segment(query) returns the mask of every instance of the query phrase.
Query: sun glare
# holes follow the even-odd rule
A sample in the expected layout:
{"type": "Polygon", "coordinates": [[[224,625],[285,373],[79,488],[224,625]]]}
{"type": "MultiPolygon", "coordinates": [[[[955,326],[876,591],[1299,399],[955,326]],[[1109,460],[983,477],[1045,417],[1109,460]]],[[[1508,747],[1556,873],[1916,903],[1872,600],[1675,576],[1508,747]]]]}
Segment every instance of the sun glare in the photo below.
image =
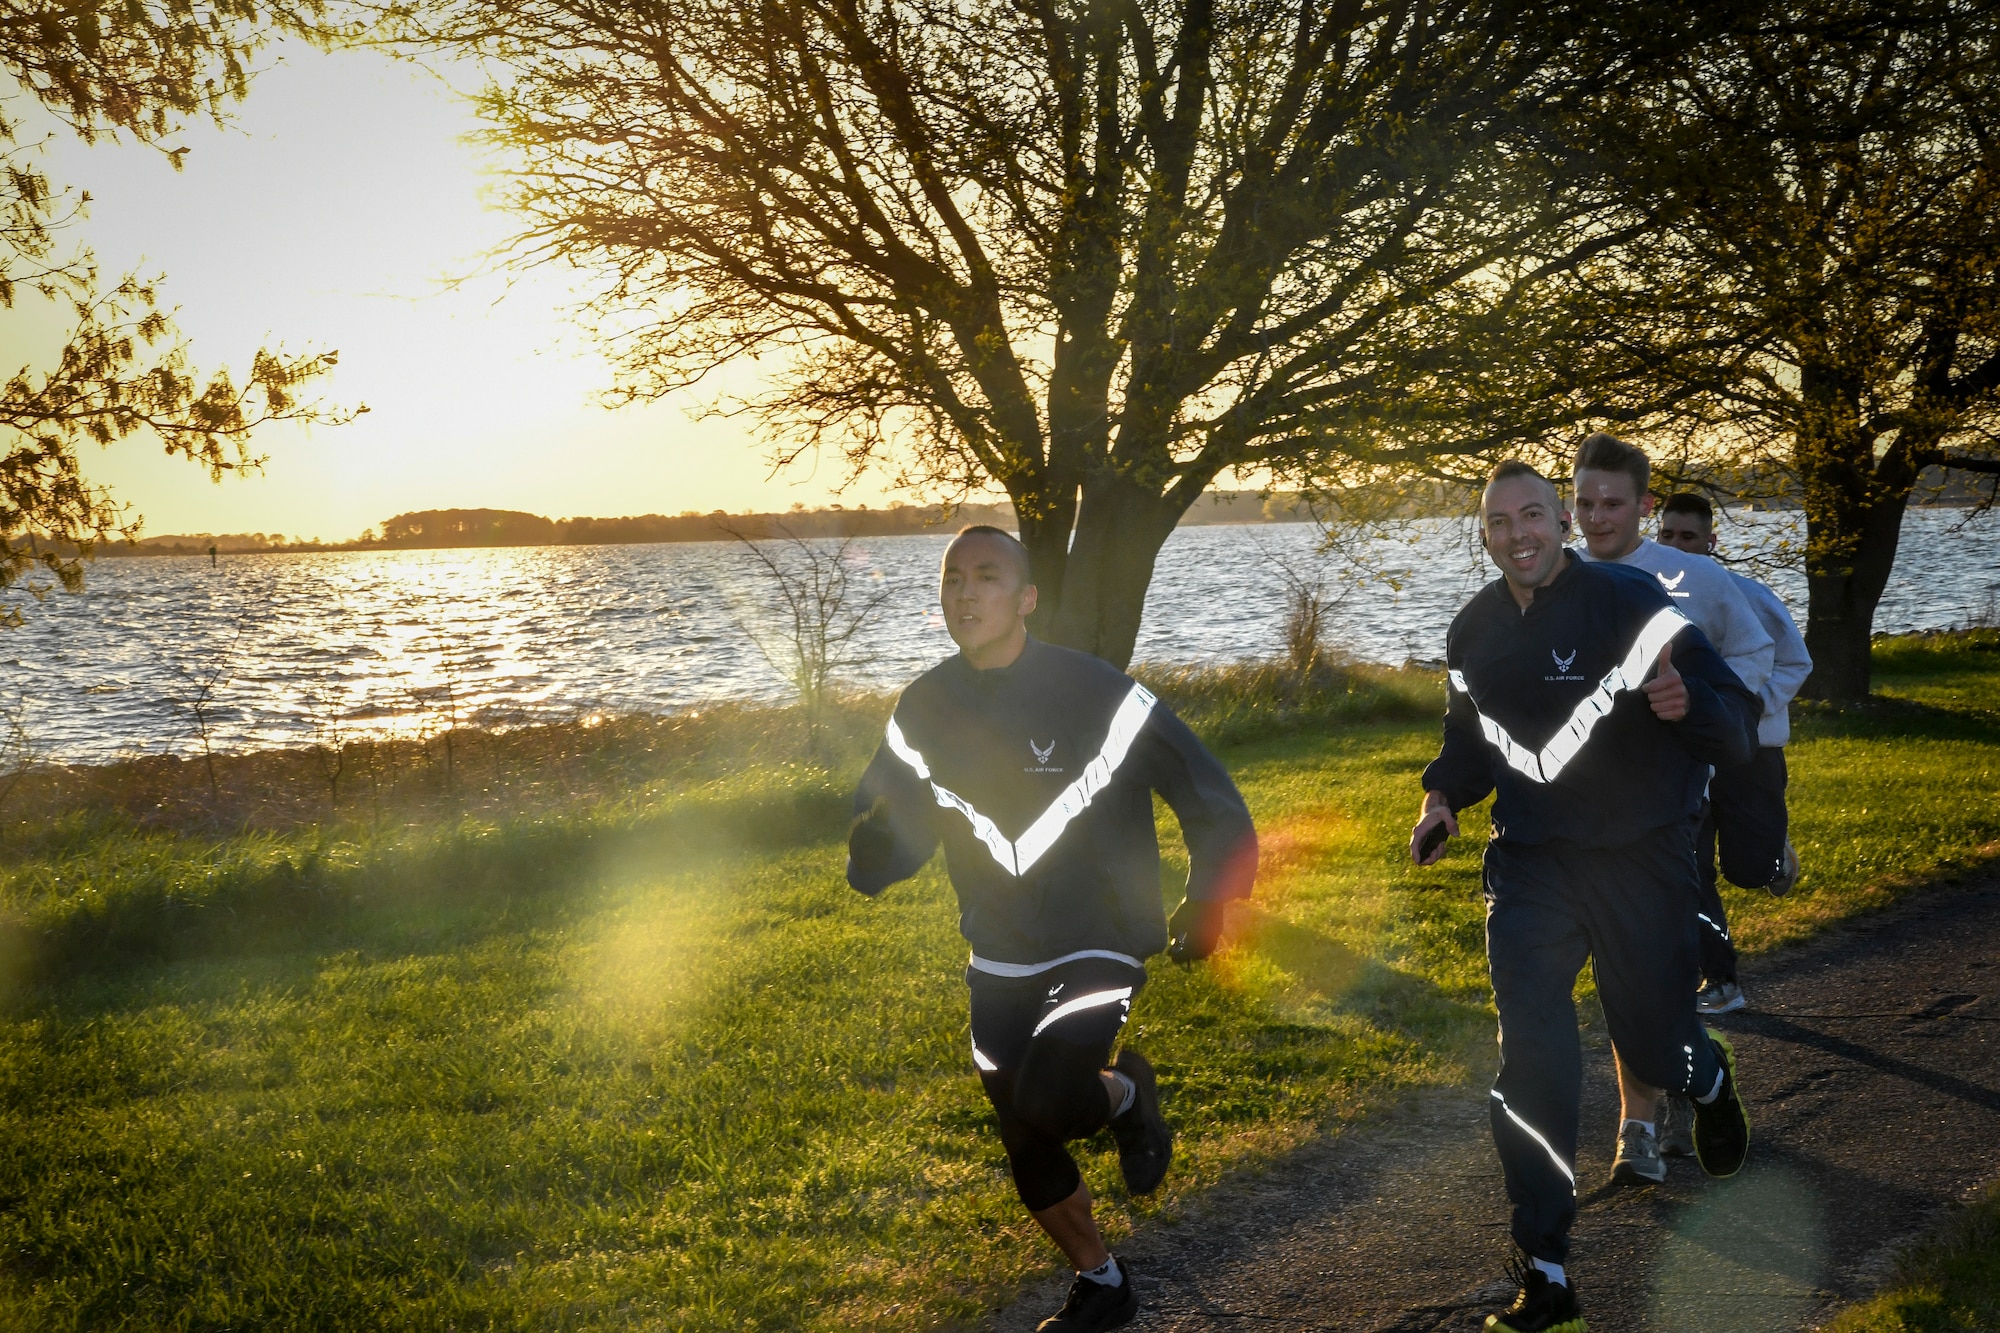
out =
{"type": "MultiPolygon", "coordinates": [[[[180,173],[158,151],[125,143],[87,147],[57,131],[50,139],[50,175],[92,196],[89,218],[73,235],[94,247],[106,272],[160,273],[199,367],[244,367],[258,345],[338,348],[341,364],[325,390],[331,401],[370,412],[343,428],[270,428],[255,443],[269,460],[265,474],[213,487],[201,473],[137,440],[85,458],[90,471],[146,515],[148,533],[266,531],[339,541],[398,512],[435,507],[512,507],[552,517],[816,505],[829,500],[838,469],[798,467],[771,481],[762,446],[738,422],[693,419],[704,396],[609,412],[601,404],[612,373],[567,315],[585,289],[585,275],[552,269],[508,273],[489,258],[514,222],[490,204],[493,178],[465,137],[477,126],[468,103],[438,78],[363,50],[328,54],[294,46],[264,69],[230,128],[191,124],[169,145],[189,148],[180,173]]],[[[0,327],[11,364],[32,360],[60,331],[50,310],[28,301],[0,327]]],[[[751,371],[716,383],[714,393],[752,392],[751,371]]],[[[879,495],[854,491],[846,502],[874,502],[879,495]]]]}

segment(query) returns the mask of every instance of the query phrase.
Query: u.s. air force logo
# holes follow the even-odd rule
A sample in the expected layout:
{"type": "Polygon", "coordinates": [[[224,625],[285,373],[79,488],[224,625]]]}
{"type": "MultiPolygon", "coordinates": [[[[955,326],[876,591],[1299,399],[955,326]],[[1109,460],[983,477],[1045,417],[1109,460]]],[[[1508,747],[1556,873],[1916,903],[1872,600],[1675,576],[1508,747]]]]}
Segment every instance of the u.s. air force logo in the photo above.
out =
{"type": "Polygon", "coordinates": [[[1058,741],[1051,739],[1045,747],[1030,738],[1028,743],[1035,763],[1031,766],[1024,768],[1024,772],[1033,773],[1062,773],[1064,769],[1050,765],[1058,741]]]}
{"type": "Polygon", "coordinates": [[[1656,571],[1656,578],[1671,597],[1686,599],[1692,595],[1687,592],[1678,591],[1680,584],[1684,579],[1687,571],[1685,568],[1670,578],[1663,572],[1656,571]]]}
{"type": "Polygon", "coordinates": [[[1575,649],[1566,657],[1551,649],[1551,657],[1556,668],[1556,674],[1545,676],[1545,680],[1554,682],[1582,680],[1583,676],[1570,674],[1578,653],[1575,649]]]}

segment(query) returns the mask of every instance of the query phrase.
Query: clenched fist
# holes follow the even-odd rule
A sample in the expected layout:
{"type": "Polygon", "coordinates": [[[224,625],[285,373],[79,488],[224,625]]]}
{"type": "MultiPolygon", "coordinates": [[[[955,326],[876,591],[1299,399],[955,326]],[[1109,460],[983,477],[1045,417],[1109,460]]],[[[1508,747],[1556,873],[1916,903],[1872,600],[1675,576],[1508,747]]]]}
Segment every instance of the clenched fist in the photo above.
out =
{"type": "Polygon", "coordinates": [[[1209,957],[1218,946],[1222,936],[1225,920],[1224,903],[1185,898],[1173,914],[1169,923],[1169,956],[1176,962],[1189,963],[1209,957]]]}
{"type": "Polygon", "coordinates": [[[894,835],[890,821],[889,806],[886,797],[877,797],[870,809],[855,819],[850,826],[848,841],[849,853],[854,865],[866,872],[878,871],[887,866],[894,854],[894,835]]]}

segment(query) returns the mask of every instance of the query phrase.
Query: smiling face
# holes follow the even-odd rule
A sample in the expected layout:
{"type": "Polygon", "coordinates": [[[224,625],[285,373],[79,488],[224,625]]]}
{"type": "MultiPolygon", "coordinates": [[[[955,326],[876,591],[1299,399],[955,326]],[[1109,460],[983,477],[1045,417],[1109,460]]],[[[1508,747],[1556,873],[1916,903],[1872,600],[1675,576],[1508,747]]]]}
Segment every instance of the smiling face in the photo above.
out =
{"type": "Polygon", "coordinates": [[[971,665],[981,670],[1011,664],[1026,644],[1026,619],[1037,605],[1037,588],[1023,578],[1024,566],[1019,550],[1007,537],[971,532],[955,539],[945,553],[941,572],[940,601],[948,633],[971,665]]]}
{"type": "Polygon", "coordinates": [[[1715,537],[1707,520],[1697,513],[1671,509],[1662,513],[1657,538],[1662,544],[1690,553],[1712,555],[1715,550],[1715,537]]]}
{"type": "Polygon", "coordinates": [[[1639,496],[1634,478],[1625,471],[1582,469],[1575,473],[1574,515],[1591,557],[1601,560],[1616,560],[1628,554],[1639,546],[1641,519],[1652,512],[1652,496],[1639,496]]]}
{"type": "Polygon", "coordinates": [[[1482,539],[1488,554],[1522,604],[1526,605],[1534,590],[1552,581],[1560,572],[1566,557],[1563,545],[1565,514],[1553,484],[1525,474],[1492,482],[1483,494],[1480,514],[1482,539]]]}

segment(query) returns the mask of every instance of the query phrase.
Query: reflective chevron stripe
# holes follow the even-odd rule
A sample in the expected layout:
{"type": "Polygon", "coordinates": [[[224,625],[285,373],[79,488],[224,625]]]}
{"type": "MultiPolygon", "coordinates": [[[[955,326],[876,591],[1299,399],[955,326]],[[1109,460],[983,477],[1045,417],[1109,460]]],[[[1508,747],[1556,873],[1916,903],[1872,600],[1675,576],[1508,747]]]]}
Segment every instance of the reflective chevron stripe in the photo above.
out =
{"type": "Polygon", "coordinates": [[[1490,1095],[1500,1106],[1507,1118],[1540,1145],[1552,1162],[1571,1184],[1573,1194],[1575,1189],[1575,1176],[1573,1171],[1543,1135],[1512,1109],[1498,1090],[1493,1088],[1490,1095]]]}
{"type": "Polygon", "coordinates": [[[1031,1034],[1037,1036],[1054,1023],[1074,1013],[1115,1003],[1121,1004],[1128,1010],[1133,988],[1128,986],[1091,993],[1068,1000],[1049,1012],[1039,1022],[1031,1034]]]}
{"type": "Polygon", "coordinates": [[[1071,821],[1088,807],[1096,795],[1107,787],[1146,723],[1157,698],[1136,682],[1117,709],[1100,752],[1016,841],[1009,841],[993,821],[964,799],[935,781],[923,755],[908,743],[893,715],[887,725],[886,738],[889,748],[921,778],[929,783],[938,806],[957,810],[967,818],[976,837],[986,846],[997,863],[1011,875],[1024,875],[1059,838],[1071,821]]]}
{"type": "MultiPolygon", "coordinates": [[[[1499,751],[1509,766],[1535,782],[1552,782],[1589,739],[1599,721],[1611,711],[1618,693],[1642,685],[1662,649],[1690,622],[1678,609],[1663,608],[1643,627],[1630,651],[1575,708],[1570,717],[1538,753],[1518,743],[1505,729],[1474,706],[1484,737],[1499,751]]],[[[1448,671],[1450,684],[1471,702],[1470,688],[1461,670],[1448,671]]]]}

